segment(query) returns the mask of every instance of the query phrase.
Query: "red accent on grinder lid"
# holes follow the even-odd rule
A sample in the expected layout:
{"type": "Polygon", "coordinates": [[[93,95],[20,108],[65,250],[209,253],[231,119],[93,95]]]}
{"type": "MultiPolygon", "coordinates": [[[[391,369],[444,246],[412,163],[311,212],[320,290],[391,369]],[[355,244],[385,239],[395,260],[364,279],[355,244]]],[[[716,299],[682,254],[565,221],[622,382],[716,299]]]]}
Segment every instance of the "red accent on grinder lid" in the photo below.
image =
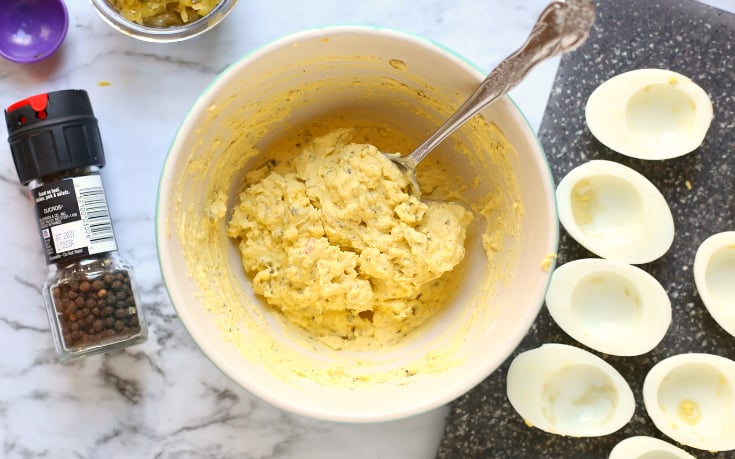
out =
{"type": "Polygon", "coordinates": [[[27,98],[14,103],[7,108],[7,112],[11,112],[21,107],[28,105],[36,112],[41,112],[46,110],[48,103],[48,93],[41,93],[27,98]]]}

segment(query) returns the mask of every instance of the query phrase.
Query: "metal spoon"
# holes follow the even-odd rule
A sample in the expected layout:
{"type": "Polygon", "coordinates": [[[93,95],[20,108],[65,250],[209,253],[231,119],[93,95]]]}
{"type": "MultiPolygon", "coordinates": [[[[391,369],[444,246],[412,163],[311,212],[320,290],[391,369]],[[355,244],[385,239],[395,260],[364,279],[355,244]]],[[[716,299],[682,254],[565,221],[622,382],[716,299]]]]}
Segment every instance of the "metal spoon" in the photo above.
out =
{"type": "Polygon", "coordinates": [[[447,137],[476,114],[520,83],[534,66],[545,59],[573,50],[582,44],[587,38],[595,17],[593,3],[588,0],[569,0],[565,1],[553,1],[544,9],[523,46],[500,63],[486,78],[477,89],[438,130],[411,153],[404,156],[393,154],[385,154],[406,172],[412,184],[414,193],[420,196],[420,191],[415,174],[415,169],[419,162],[424,158],[447,137]]]}

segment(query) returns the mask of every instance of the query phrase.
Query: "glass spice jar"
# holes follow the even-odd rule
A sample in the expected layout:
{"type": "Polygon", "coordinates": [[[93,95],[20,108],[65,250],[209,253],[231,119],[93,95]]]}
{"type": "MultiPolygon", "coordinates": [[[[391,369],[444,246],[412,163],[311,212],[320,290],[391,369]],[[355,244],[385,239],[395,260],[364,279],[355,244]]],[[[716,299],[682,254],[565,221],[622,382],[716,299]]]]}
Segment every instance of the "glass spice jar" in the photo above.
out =
{"type": "Polygon", "coordinates": [[[11,150],[19,180],[30,189],[49,270],[43,293],[56,349],[60,359],[64,361],[121,348],[146,341],[147,333],[132,267],[119,258],[110,215],[100,173],[105,161],[99,129],[87,93],[82,90],[65,90],[36,95],[12,104],[5,112],[11,150]]]}

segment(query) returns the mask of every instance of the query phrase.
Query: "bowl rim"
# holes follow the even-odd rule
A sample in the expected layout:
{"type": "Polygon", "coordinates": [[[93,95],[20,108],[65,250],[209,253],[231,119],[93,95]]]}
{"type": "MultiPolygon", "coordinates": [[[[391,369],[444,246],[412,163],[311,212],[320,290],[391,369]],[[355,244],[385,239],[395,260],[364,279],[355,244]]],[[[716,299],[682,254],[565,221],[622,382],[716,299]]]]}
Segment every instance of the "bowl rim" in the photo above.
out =
{"type": "MultiPolygon", "coordinates": [[[[380,413],[350,413],[313,409],[276,396],[262,387],[240,381],[227,371],[225,362],[196,339],[187,315],[174,301],[175,294],[169,286],[163,256],[163,247],[168,236],[163,195],[167,192],[174,179],[166,177],[175,148],[185,134],[194,114],[209,106],[208,95],[225,80],[236,77],[236,71],[259,57],[284,44],[320,36],[326,33],[335,34],[350,33],[381,34],[415,42],[419,45],[437,50],[464,66],[478,77],[478,82],[485,78],[486,72],[463,56],[445,45],[423,36],[393,28],[370,25],[326,25],[306,29],[283,36],[251,51],[222,70],[199,94],[177,129],[164,159],[157,188],[155,218],[156,249],[164,286],[170,301],[184,328],[198,348],[220,371],[241,388],[276,407],[299,415],[326,421],[357,423],[369,423],[396,420],[427,412],[449,403],[476,386],[508,360],[527,333],[543,307],[544,299],[556,261],[555,257],[551,258],[545,284],[539,289],[533,308],[528,308],[524,317],[508,341],[510,352],[495,359],[488,359],[483,366],[454,385],[451,390],[446,390],[423,403],[417,403],[410,406],[395,406],[380,413]]],[[[537,134],[531,126],[526,116],[511,97],[507,95],[502,97],[509,101],[513,109],[523,122],[539,151],[539,163],[548,181],[549,191],[547,198],[552,222],[551,248],[555,253],[559,244],[559,229],[558,210],[554,192],[555,186],[550,164],[537,134]]]]}

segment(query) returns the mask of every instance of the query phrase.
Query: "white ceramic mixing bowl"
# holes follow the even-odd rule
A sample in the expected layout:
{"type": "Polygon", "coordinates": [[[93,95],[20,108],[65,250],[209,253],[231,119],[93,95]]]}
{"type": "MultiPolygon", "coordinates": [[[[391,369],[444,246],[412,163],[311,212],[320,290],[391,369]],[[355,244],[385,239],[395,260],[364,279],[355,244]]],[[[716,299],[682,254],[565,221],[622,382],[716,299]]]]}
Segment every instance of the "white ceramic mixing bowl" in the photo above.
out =
{"type": "MultiPolygon", "coordinates": [[[[209,85],[181,124],[165,163],[159,189],[157,227],[159,258],[169,295],[183,324],[205,354],[225,373],[250,392],[283,409],[319,419],[355,422],[369,422],[400,418],[433,409],[460,396],[492,373],[514,350],[538,314],[542,304],[557,243],[557,222],[552,180],[542,149],[519,109],[506,96],[484,111],[480,117],[462,128],[429,157],[447,164],[447,189],[464,189],[464,197],[478,208],[484,207],[495,236],[483,239],[481,223],[469,230],[463,281],[441,314],[426,326],[397,345],[362,351],[328,349],[286,324],[254,294],[241,266],[236,244],[225,236],[226,221],[211,203],[219,197],[232,209],[245,172],[263,164],[258,151],[277,141],[285,131],[326,118],[340,120],[360,119],[405,134],[415,145],[439,125],[484,78],[483,73],[457,55],[425,39],[390,30],[365,27],[332,27],[306,31],[281,39],[234,63],[209,85]]],[[[401,147],[386,140],[383,151],[401,147]]],[[[379,144],[384,133],[376,126],[375,137],[379,144]]]]}

